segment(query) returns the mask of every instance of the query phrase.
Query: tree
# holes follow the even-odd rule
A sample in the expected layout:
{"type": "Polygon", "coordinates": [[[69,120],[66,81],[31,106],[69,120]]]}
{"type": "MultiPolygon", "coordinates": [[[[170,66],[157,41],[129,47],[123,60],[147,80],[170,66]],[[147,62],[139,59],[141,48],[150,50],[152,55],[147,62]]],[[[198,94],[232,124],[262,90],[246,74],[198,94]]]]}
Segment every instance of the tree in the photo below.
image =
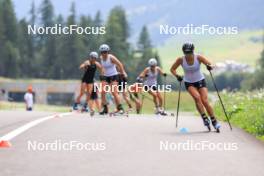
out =
{"type": "MultiPolygon", "coordinates": [[[[41,60],[42,66],[40,69],[42,70],[40,77],[51,78],[53,77],[54,69],[54,61],[56,58],[56,49],[55,36],[51,34],[42,34],[40,38],[40,45],[42,53],[42,56],[41,60]]],[[[49,1],[51,0],[43,0],[43,1],[40,8],[41,16],[41,23],[42,23],[44,27],[50,27],[54,25],[54,9],[52,3],[49,1]]]]}
{"type": "Polygon", "coordinates": [[[139,73],[145,68],[148,63],[148,60],[153,57],[154,57],[154,54],[152,50],[151,43],[148,31],[146,26],[143,26],[142,30],[141,30],[137,44],[138,49],[141,54],[141,56],[137,65],[137,67],[136,72],[139,73]]]}
{"type": "Polygon", "coordinates": [[[27,25],[28,27],[29,23],[27,23],[25,19],[23,19],[19,22],[18,27],[18,47],[20,55],[19,65],[20,65],[19,69],[20,67],[21,74],[20,72],[21,77],[31,77],[32,75],[33,72],[34,74],[33,67],[34,62],[33,59],[33,49],[32,36],[28,35],[27,32],[27,25]]]}
{"type": "Polygon", "coordinates": [[[3,27],[4,32],[4,35],[6,40],[11,42],[12,44],[12,45],[16,46],[17,38],[17,22],[15,14],[13,5],[11,1],[12,0],[4,0],[2,3],[2,11],[1,9],[3,22],[4,28],[3,27]]]}
{"type": "Polygon", "coordinates": [[[137,44],[138,48],[140,51],[144,51],[151,48],[151,42],[149,34],[146,26],[144,25],[142,29],[140,34],[138,43],[137,44]]]}
{"type": "MultiPolygon", "coordinates": [[[[79,78],[80,72],[78,68],[79,68],[79,64],[80,64],[84,56],[80,52],[84,50],[84,46],[81,40],[81,36],[75,33],[72,34],[65,36],[64,44],[65,42],[64,49],[64,62],[62,63],[65,63],[64,68],[64,78],[68,79],[69,78],[79,78]]],[[[76,4],[72,3],[70,11],[71,11],[71,13],[67,20],[67,26],[69,26],[75,24],[76,24],[76,16],[75,5],[76,4]]]]}
{"type": "Polygon", "coordinates": [[[125,10],[120,6],[116,6],[111,10],[107,20],[106,29],[105,40],[104,38],[105,43],[109,44],[113,53],[126,65],[126,63],[129,59],[129,44],[127,40],[129,36],[129,28],[128,23],[126,17],[125,10]]]}
{"type": "Polygon", "coordinates": [[[3,0],[5,1],[0,1],[0,42],[1,40],[0,53],[1,62],[0,69],[1,69],[0,74],[3,76],[8,76],[13,78],[17,77],[19,73],[18,66],[19,53],[16,47],[17,47],[17,22],[13,6],[11,0],[3,0]]]}

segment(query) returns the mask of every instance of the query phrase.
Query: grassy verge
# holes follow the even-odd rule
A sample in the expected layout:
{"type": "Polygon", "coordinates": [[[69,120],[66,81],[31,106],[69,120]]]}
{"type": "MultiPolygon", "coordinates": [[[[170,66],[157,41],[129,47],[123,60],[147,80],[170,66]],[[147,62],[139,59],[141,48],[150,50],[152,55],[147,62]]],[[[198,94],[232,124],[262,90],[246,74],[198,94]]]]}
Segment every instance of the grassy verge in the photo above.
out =
{"type": "MultiPolygon", "coordinates": [[[[191,97],[187,92],[183,91],[181,94],[180,111],[191,112],[195,111],[195,105],[191,97]]],[[[168,92],[170,93],[166,93],[166,110],[173,112],[176,112],[177,107],[178,93],[179,92],[168,92]]],[[[152,98],[149,94],[145,93],[145,97],[144,99],[142,113],[147,114],[152,114],[154,111],[154,104],[152,100],[152,98]]],[[[163,97],[163,92],[162,95],[163,97]]]]}
{"type": "MultiPolygon", "coordinates": [[[[238,127],[243,129],[253,135],[262,140],[264,140],[264,90],[261,90],[257,91],[245,93],[243,92],[230,93],[222,92],[221,94],[222,99],[223,97],[223,101],[231,119],[231,123],[238,127]]],[[[215,107],[216,115],[223,120],[226,120],[222,110],[222,108],[219,102],[218,101],[215,105],[215,107]]]]}

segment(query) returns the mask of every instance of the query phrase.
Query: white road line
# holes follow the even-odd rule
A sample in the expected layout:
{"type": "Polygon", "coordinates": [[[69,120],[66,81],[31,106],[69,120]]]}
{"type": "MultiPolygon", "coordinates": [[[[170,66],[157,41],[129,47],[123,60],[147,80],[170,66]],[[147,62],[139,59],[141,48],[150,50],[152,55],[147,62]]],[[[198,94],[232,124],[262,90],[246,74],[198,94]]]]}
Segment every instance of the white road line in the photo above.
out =
{"type": "Polygon", "coordinates": [[[69,112],[71,113],[65,113],[57,114],[49,116],[44,117],[30,122],[10,132],[0,138],[0,141],[9,141],[11,140],[18,135],[35,126],[43,122],[56,117],[61,117],[70,115],[73,113],[69,112]]]}

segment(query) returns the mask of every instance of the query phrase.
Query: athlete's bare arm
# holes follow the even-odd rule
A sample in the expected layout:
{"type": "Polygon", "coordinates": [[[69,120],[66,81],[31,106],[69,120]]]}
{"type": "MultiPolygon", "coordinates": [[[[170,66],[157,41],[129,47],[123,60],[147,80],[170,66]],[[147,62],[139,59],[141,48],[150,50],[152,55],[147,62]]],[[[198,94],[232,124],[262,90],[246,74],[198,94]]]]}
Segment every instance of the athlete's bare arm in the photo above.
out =
{"type": "Polygon", "coordinates": [[[198,60],[202,63],[206,65],[212,65],[212,63],[206,58],[204,56],[198,55],[198,60]]]}
{"type": "Polygon", "coordinates": [[[119,71],[120,69],[120,73],[124,75],[126,78],[127,76],[127,75],[124,68],[122,63],[113,55],[111,55],[111,59],[112,63],[114,63],[117,67],[119,71]]]}
{"type": "Polygon", "coordinates": [[[139,77],[141,78],[145,78],[149,69],[149,67],[145,68],[140,74],[139,77]]]}
{"type": "Polygon", "coordinates": [[[173,75],[176,76],[177,76],[177,71],[176,71],[178,67],[182,64],[182,59],[180,56],[179,59],[178,57],[172,66],[170,70],[173,75]]]}
{"type": "Polygon", "coordinates": [[[105,72],[104,69],[100,63],[96,61],[95,63],[97,68],[98,68],[101,75],[104,75],[105,72]]]}
{"type": "Polygon", "coordinates": [[[163,70],[159,67],[157,67],[158,72],[162,75],[164,74],[163,70]]]}
{"type": "Polygon", "coordinates": [[[87,60],[81,64],[79,68],[79,69],[83,69],[87,66],[91,64],[90,63],[89,60],[87,60]]]}

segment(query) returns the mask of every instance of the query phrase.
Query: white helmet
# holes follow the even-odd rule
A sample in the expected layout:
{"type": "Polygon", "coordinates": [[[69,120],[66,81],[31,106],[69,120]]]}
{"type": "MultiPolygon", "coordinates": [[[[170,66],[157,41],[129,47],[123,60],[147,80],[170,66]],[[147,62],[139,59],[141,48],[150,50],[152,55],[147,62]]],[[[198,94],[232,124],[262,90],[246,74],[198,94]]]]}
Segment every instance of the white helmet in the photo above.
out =
{"type": "Polygon", "coordinates": [[[106,52],[110,51],[110,47],[106,44],[102,44],[101,46],[100,44],[99,51],[101,52],[103,52],[108,51],[106,52]]]}
{"type": "Polygon", "coordinates": [[[157,66],[157,60],[154,58],[151,58],[151,60],[150,58],[148,62],[149,66],[157,66]]]}
{"type": "Polygon", "coordinates": [[[98,59],[98,53],[93,51],[94,52],[90,52],[89,56],[91,57],[89,58],[94,58],[98,59]]]}

